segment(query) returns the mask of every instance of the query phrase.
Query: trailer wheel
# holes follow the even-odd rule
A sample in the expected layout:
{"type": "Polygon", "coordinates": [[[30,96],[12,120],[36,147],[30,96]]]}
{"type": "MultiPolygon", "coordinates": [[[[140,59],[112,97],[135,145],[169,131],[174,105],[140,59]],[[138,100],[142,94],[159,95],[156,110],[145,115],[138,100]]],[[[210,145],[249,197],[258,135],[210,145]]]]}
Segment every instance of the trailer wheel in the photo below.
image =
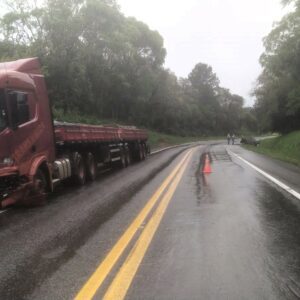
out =
{"type": "Polygon", "coordinates": [[[74,183],[79,185],[83,185],[85,184],[86,176],[86,171],[83,159],[81,154],[77,152],[74,152],[72,155],[73,174],[73,179],[74,183]]]}
{"type": "Polygon", "coordinates": [[[131,163],[131,158],[130,151],[128,147],[126,147],[124,151],[125,151],[125,154],[126,166],[129,166],[131,163]]]}
{"type": "Polygon", "coordinates": [[[85,156],[85,160],[86,176],[88,180],[93,181],[96,179],[97,169],[97,168],[94,156],[93,154],[89,152],[85,156]]]}
{"type": "Polygon", "coordinates": [[[139,155],[138,160],[140,161],[144,160],[146,155],[145,154],[145,149],[144,144],[139,144],[139,155]]]}
{"type": "Polygon", "coordinates": [[[147,156],[150,155],[151,151],[150,145],[148,144],[146,144],[146,152],[147,156]]]}
{"type": "Polygon", "coordinates": [[[140,145],[142,146],[142,160],[145,160],[146,156],[146,149],[145,144],[140,145]]]}
{"type": "Polygon", "coordinates": [[[126,154],[124,150],[122,149],[120,149],[120,161],[119,159],[118,164],[119,168],[125,168],[127,166],[126,163],[126,154]]]}
{"type": "Polygon", "coordinates": [[[142,161],[143,159],[143,148],[142,144],[139,144],[138,147],[138,161],[142,161]]]}

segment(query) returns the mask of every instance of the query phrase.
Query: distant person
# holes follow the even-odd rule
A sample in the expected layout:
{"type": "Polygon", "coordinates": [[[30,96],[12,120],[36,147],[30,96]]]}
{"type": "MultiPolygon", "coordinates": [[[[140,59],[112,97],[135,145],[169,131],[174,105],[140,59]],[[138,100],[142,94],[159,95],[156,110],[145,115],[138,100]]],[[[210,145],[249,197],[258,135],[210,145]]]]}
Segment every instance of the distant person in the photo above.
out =
{"type": "Polygon", "coordinates": [[[231,137],[230,133],[228,133],[227,138],[228,146],[230,143],[231,137]]]}
{"type": "Polygon", "coordinates": [[[232,145],[234,145],[235,141],[235,135],[233,133],[231,136],[232,145]]]}

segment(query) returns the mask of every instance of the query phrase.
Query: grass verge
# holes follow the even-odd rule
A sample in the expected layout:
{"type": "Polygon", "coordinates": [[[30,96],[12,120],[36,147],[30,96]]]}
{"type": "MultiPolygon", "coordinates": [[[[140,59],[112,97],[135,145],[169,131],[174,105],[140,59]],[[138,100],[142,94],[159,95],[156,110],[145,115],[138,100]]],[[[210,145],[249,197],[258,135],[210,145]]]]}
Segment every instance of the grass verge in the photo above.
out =
{"type": "Polygon", "coordinates": [[[180,144],[182,144],[197,141],[201,139],[194,137],[185,137],[177,136],[166,134],[156,132],[151,130],[147,130],[149,135],[149,143],[152,150],[180,144]]]}
{"type": "Polygon", "coordinates": [[[284,161],[300,166],[300,131],[296,131],[285,135],[283,135],[275,138],[263,140],[260,143],[258,147],[247,145],[244,146],[245,148],[265,155],[284,161]]]}

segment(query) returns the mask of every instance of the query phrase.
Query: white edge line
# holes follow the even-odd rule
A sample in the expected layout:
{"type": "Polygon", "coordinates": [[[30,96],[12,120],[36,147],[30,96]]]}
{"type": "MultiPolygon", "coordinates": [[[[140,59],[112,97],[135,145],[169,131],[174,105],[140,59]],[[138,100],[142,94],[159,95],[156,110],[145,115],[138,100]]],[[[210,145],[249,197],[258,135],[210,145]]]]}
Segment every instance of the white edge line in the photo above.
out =
{"type": "Polygon", "coordinates": [[[0,214],[4,213],[8,211],[8,209],[4,210],[0,210],[0,214]]]}
{"type": "Polygon", "coordinates": [[[241,157],[238,155],[229,150],[228,151],[229,153],[235,156],[251,167],[264,176],[277,185],[295,197],[299,200],[300,200],[300,193],[297,192],[285,184],[267,173],[241,157]]]}

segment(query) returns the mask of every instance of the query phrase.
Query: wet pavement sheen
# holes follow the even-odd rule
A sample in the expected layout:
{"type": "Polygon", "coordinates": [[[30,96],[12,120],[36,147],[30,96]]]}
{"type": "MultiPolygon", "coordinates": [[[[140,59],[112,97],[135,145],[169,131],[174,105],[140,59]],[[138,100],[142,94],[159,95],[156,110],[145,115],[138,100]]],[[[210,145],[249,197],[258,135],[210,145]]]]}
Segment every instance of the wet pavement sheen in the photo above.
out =
{"type": "MultiPolygon", "coordinates": [[[[227,149],[237,153],[258,166],[281,175],[284,181],[299,189],[299,169],[272,161],[235,146],[207,144],[197,147],[132,283],[125,299],[200,299],[207,300],[230,299],[234,300],[251,299],[300,299],[300,201],[280,189],[245,164],[228,154],[227,149]],[[212,174],[202,174],[203,153],[208,153],[211,161],[212,174]]],[[[30,210],[12,210],[0,216],[0,256],[0,299],[72,299],[145,204],[149,198],[178,162],[184,149],[171,150],[150,157],[142,163],[116,173],[109,174],[90,185],[73,191],[67,189],[54,195],[47,206],[30,210]]],[[[117,272],[120,262],[109,276],[103,290],[96,294],[95,299],[101,299],[105,290],[117,272]]]]}
{"type": "Polygon", "coordinates": [[[173,199],[133,283],[126,299],[300,299],[300,205],[280,190],[273,186],[259,175],[247,167],[232,160],[224,146],[214,146],[209,149],[212,160],[213,173],[205,175],[201,174],[199,165],[201,152],[197,151],[173,199]]]}

